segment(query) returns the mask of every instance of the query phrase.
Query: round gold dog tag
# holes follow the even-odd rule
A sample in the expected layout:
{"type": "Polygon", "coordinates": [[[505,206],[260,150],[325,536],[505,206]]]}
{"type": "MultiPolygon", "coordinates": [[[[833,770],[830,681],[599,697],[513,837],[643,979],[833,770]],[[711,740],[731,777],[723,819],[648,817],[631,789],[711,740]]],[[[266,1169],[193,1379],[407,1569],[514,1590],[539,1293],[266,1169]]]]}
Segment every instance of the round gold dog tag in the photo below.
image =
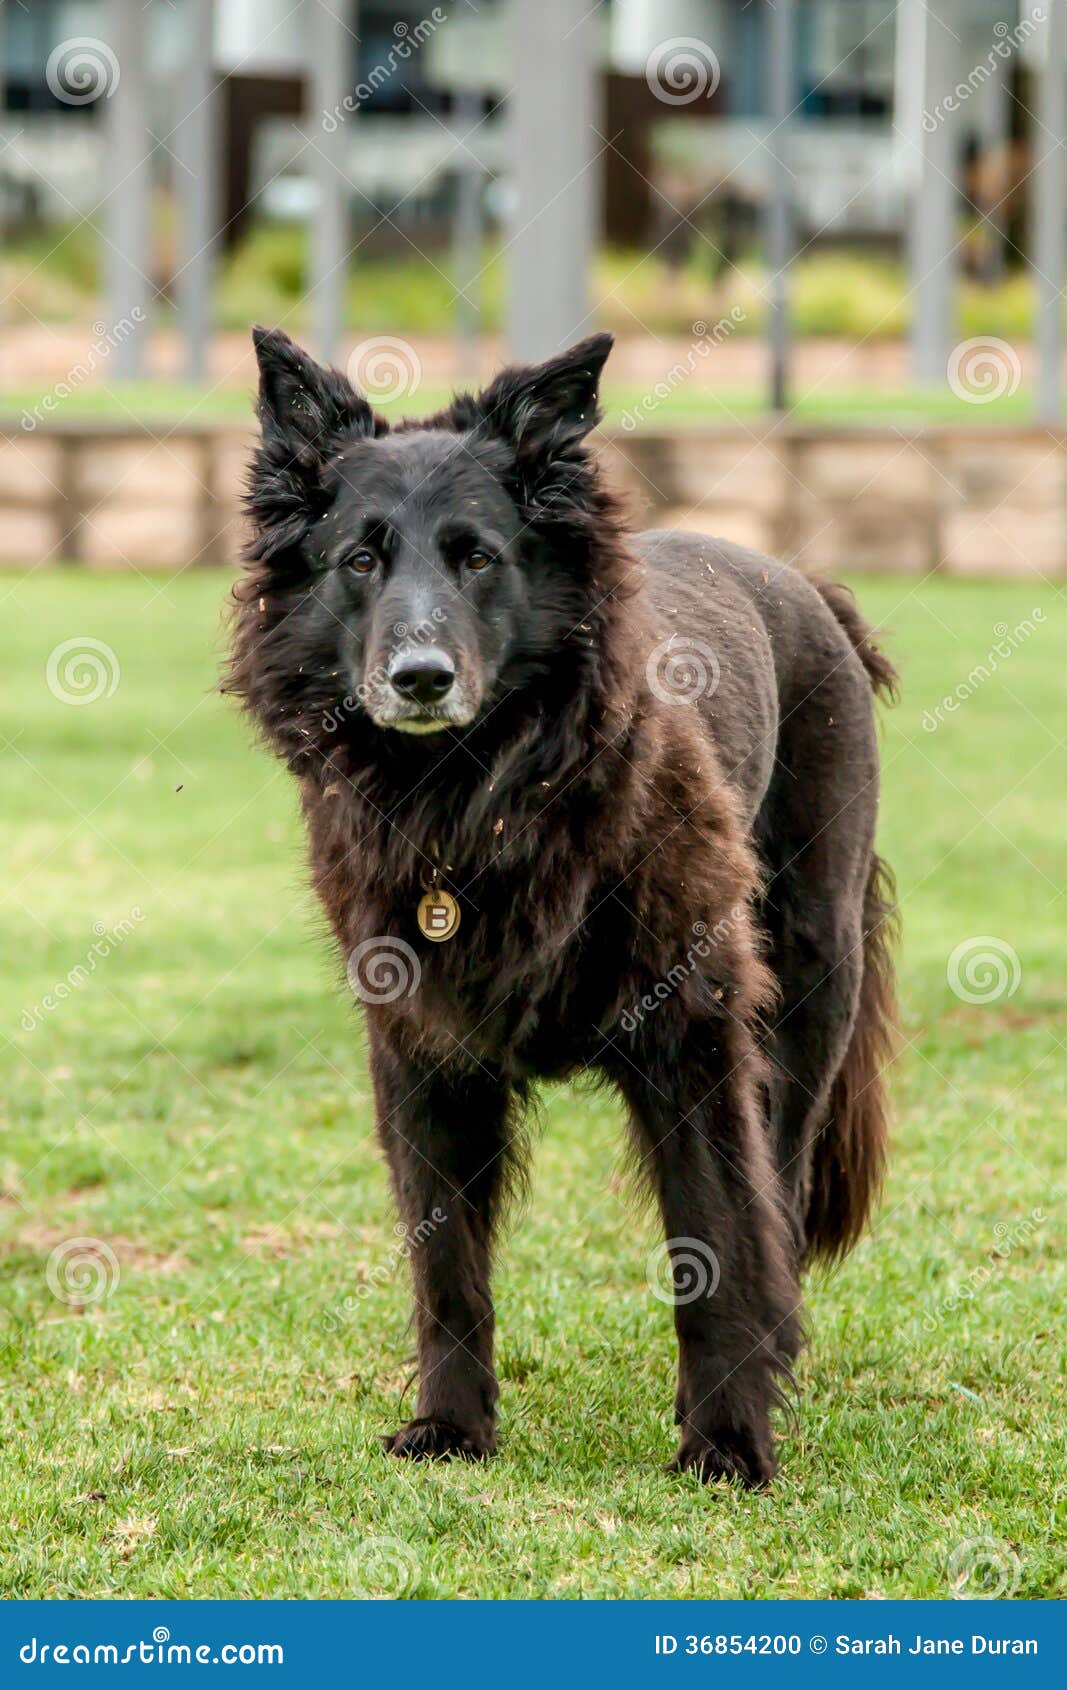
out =
{"type": "Polygon", "coordinates": [[[447,941],[455,935],[460,924],[461,912],[458,902],[450,893],[439,888],[435,888],[427,891],[420,900],[417,911],[417,919],[420,930],[427,939],[436,942],[447,941]]]}

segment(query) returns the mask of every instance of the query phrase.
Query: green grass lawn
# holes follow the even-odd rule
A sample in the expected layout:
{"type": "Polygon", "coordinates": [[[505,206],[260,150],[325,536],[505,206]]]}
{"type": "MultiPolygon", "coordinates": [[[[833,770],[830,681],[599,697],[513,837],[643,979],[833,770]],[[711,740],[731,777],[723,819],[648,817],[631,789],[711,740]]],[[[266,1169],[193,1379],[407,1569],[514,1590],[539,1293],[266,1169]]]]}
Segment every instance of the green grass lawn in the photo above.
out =
{"type": "MultiPolygon", "coordinates": [[[[89,421],[164,431],[185,425],[196,427],[221,423],[254,425],[251,388],[143,380],[117,384],[96,383],[72,390],[52,413],[39,411],[43,393],[36,389],[0,390],[0,430],[18,431],[24,414],[45,416],[41,431],[89,421]]],[[[1034,397],[1024,386],[987,404],[975,404],[952,393],[947,384],[894,391],[819,386],[797,394],[788,411],[789,423],[912,428],[941,424],[972,427],[1018,425],[1034,422],[1034,397]]],[[[606,384],[603,402],[607,430],[624,428],[627,415],[633,415],[640,433],[674,428],[719,427],[768,419],[766,392],[754,389],[700,390],[681,382],[650,409],[652,390],[606,384]]],[[[453,392],[471,384],[457,380],[451,388],[421,387],[406,401],[373,402],[390,418],[430,414],[448,402],[453,392]]],[[[677,354],[665,354],[665,376],[677,354]]]]}
{"type": "Polygon", "coordinates": [[[0,1591],[7,1596],[837,1596],[1064,1595],[1064,1292],[1061,1186],[1067,1155],[1064,958],[1067,953],[1067,786],[1063,775],[1065,596],[1048,584],[864,581],[860,592],[905,668],[905,699],[886,724],[883,846],[898,872],[906,929],[902,985],[907,1049],[896,1070],[897,1129],[891,1177],[877,1228],[835,1276],[814,1279],[796,1422],[784,1431],[781,1482],[758,1497],[663,1472],[674,1444],[672,1320],[647,1287],[645,1263],[657,1235],[617,1176],[621,1113],[609,1098],[548,1091],[529,1205],[504,1246],[497,1285],[502,1389],[501,1455],[488,1466],[412,1467],[389,1461],[376,1443],[413,1404],[407,1284],[372,1126],[362,1033],[305,890],[295,793],[212,691],[224,577],[199,574],[170,585],[56,572],[0,579],[0,707],[4,737],[3,1144],[0,1154],[0,1591]],[[48,688],[48,658],[62,641],[105,641],[122,671],[113,692],[78,708],[48,688]],[[963,1002],[946,981],[950,954],[983,934],[1012,949],[1020,972],[1014,994],[963,1002]],[[923,717],[1035,606],[1047,617],[943,727],[924,732],[923,717]],[[97,1241],[82,1285],[61,1247],[78,1237],[97,1241]]]}

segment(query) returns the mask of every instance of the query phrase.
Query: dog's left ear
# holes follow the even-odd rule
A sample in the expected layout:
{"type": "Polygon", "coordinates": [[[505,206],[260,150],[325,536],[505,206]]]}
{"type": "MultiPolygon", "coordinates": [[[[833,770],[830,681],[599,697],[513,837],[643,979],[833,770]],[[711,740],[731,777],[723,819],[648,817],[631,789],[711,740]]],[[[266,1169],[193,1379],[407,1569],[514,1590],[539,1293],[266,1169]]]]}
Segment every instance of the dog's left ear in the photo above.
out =
{"type": "Polygon", "coordinates": [[[543,364],[507,368],[475,399],[456,402],[455,421],[460,428],[479,426],[510,444],[520,461],[556,452],[583,440],[599,421],[598,391],[601,372],[613,344],[613,335],[602,332],[580,342],[543,364]]]}

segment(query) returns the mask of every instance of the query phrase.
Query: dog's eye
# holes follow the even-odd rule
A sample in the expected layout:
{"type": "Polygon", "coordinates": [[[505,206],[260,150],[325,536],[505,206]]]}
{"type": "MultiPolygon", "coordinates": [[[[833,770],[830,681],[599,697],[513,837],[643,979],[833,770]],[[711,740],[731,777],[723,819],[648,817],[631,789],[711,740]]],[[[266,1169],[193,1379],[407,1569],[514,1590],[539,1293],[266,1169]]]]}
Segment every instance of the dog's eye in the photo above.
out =
{"type": "Polygon", "coordinates": [[[488,553],[480,549],[474,549],[468,553],[465,560],[468,567],[475,571],[483,570],[491,564],[492,558],[488,553]]]}
{"type": "Polygon", "coordinates": [[[344,558],[346,566],[358,574],[368,574],[376,567],[377,559],[375,553],[368,549],[362,548],[344,558]]]}

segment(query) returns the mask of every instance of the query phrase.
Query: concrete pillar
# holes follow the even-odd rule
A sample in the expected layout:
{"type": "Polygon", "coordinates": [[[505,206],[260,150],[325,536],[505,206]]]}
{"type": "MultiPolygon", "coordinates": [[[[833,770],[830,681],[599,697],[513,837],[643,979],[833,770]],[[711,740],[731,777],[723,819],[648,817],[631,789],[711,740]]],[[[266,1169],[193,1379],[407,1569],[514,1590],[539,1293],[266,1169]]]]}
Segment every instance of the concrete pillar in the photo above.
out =
{"type": "MultiPolygon", "coordinates": [[[[979,92],[981,102],[979,110],[980,142],[987,159],[1005,160],[1010,143],[1011,127],[1011,61],[997,58],[991,79],[979,92]]],[[[986,273],[990,281],[1003,279],[1006,256],[1006,212],[1002,204],[996,203],[991,208],[985,220],[984,239],[988,246],[988,267],[986,273]]]]}
{"type": "Polygon", "coordinates": [[[689,40],[703,43],[727,65],[728,57],[724,49],[732,7],[723,0],[613,0],[610,13],[611,60],[616,69],[635,75],[644,74],[650,56],[659,45],[669,40],[689,40]]]}
{"type": "Polygon", "coordinates": [[[153,298],[150,204],[152,143],[148,133],[148,99],[144,0],[110,0],[107,16],[108,44],[121,66],[117,84],[105,103],[108,128],[108,172],[104,202],[105,270],[109,323],[115,342],[110,355],[109,372],[117,379],[132,379],[142,374],[153,298]]]}
{"type": "Polygon", "coordinates": [[[920,93],[907,104],[905,140],[918,156],[910,235],[913,373],[919,382],[943,382],[954,335],[957,252],[959,111],[949,110],[944,103],[958,82],[960,0],[939,0],[935,9],[921,0],[901,0],[898,10],[897,90],[909,80],[920,93]]]}
{"type": "Polygon", "coordinates": [[[768,144],[772,162],[767,208],[766,253],[770,277],[769,342],[771,366],[770,403],[774,412],[784,412],[788,404],[788,376],[791,344],[788,292],[788,270],[794,247],[793,182],[787,161],[790,119],[798,98],[797,63],[796,0],[777,0],[769,21],[769,75],[771,134],[768,144]]]}
{"type": "Polygon", "coordinates": [[[599,230],[598,152],[602,145],[596,133],[595,50],[599,9],[582,0],[539,0],[514,6],[514,82],[508,107],[515,201],[508,257],[510,269],[508,335],[510,353],[521,361],[541,360],[590,332],[588,283],[590,264],[599,230]]]}
{"type": "Polygon", "coordinates": [[[457,153],[456,196],[453,233],[453,284],[456,290],[455,298],[458,377],[465,380],[477,378],[476,356],[481,317],[479,288],[484,234],[483,209],[484,175],[479,160],[461,144],[478,125],[482,112],[482,99],[477,91],[465,91],[457,97],[455,109],[456,132],[460,145],[457,153]]]}
{"type": "Polygon", "coordinates": [[[1045,52],[1040,71],[1034,136],[1034,228],[1031,252],[1037,291],[1036,351],[1037,363],[1037,412],[1039,420],[1050,425],[1062,423],[1063,294],[1067,262],[1067,165],[1062,142],[1067,133],[1067,0],[1046,0],[1048,19],[1045,29],[1045,52]]]}
{"type": "Polygon", "coordinates": [[[176,285],[179,319],[185,343],[185,367],[188,380],[201,381],[208,375],[212,294],[218,226],[218,188],[222,163],[219,151],[219,101],[214,65],[215,0],[188,0],[188,59],[178,83],[179,113],[171,143],[176,158],[175,175],[181,222],[180,250],[181,260],[176,285]]]}
{"type": "Polygon", "coordinates": [[[344,164],[355,114],[341,103],[354,92],[352,70],[356,28],[356,8],[352,0],[311,0],[309,20],[309,61],[307,133],[312,143],[308,154],[317,190],[310,245],[310,297],[313,351],[321,359],[333,362],[338,358],[344,322],[348,250],[348,195],[344,164]]]}

